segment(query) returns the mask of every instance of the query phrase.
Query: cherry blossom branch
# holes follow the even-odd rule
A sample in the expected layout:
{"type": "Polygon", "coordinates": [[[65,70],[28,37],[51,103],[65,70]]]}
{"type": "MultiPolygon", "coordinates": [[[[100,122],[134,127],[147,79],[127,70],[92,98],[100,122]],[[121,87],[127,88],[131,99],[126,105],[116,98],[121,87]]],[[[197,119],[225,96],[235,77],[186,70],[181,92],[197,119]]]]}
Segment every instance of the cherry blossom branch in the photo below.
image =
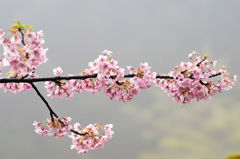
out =
{"type": "Polygon", "coordinates": [[[57,114],[54,112],[48,103],[37,88],[32,82],[29,82],[34,90],[35,90],[38,95],[42,100],[45,104],[46,105],[50,112],[51,120],[53,121],[54,118],[53,115],[57,118],[58,118],[57,114]]]}
{"type": "MultiPolygon", "coordinates": [[[[76,79],[84,80],[90,78],[97,78],[97,74],[93,74],[91,75],[72,76],[59,76],[53,77],[35,78],[4,78],[0,79],[0,83],[25,83],[40,82],[51,81],[55,82],[61,80],[71,80],[73,79],[78,80],[76,79]]],[[[157,74],[156,79],[174,79],[173,77],[169,76],[162,75],[158,75],[157,74]]],[[[138,75],[132,74],[128,74],[123,76],[125,77],[123,78],[131,78],[136,76],[138,75]]],[[[221,73],[217,73],[217,74],[212,75],[207,78],[212,78],[221,75],[221,73]]],[[[109,77],[114,79],[117,76],[113,75],[109,77]]]]}
{"type": "Polygon", "coordinates": [[[24,35],[24,34],[21,29],[19,29],[17,30],[21,33],[22,37],[22,40],[21,41],[24,46],[25,46],[24,35]]]}
{"type": "Polygon", "coordinates": [[[83,80],[89,78],[96,78],[97,76],[97,74],[93,74],[91,75],[74,76],[60,76],[52,77],[36,78],[29,78],[25,79],[17,78],[4,78],[0,79],[0,83],[8,83],[12,82],[17,83],[23,83],[38,82],[53,81],[53,82],[61,80],[68,80],[75,79],[79,79],[83,80]]]}
{"type": "Polygon", "coordinates": [[[79,123],[75,123],[73,127],[67,122],[71,121],[71,117],[58,117],[36,86],[35,83],[40,82],[45,82],[45,87],[50,98],[63,98],[70,99],[75,93],[79,94],[83,92],[89,92],[93,94],[104,88],[104,94],[111,99],[115,98],[119,102],[127,102],[133,99],[143,89],[151,88],[153,82],[158,87],[159,87],[171,97],[172,97],[174,102],[179,102],[183,104],[191,103],[192,99],[196,99],[197,101],[211,99],[209,98],[222,90],[227,90],[231,89],[237,79],[237,75],[231,76],[227,71],[224,65],[218,72],[210,68],[211,64],[215,68],[217,61],[208,62],[206,55],[201,59],[196,50],[187,57],[193,62],[181,62],[181,64],[175,66],[173,71],[171,71],[167,74],[159,74],[150,71],[151,67],[146,63],[141,63],[139,68],[134,68],[128,65],[129,74],[124,74],[124,69],[118,66],[118,62],[112,59],[112,52],[107,50],[102,51],[103,55],[99,55],[97,59],[88,63],[89,68],[85,69],[82,73],[74,76],[60,76],[63,72],[61,67],[53,69],[54,77],[37,78],[35,72],[35,68],[41,64],[47,61],[46,55],[47,49],[43,49],[42,44],[44,43],[42,30],[36,33],[32,31],[32,25],[21,25],[19,21],[15,20],[17,24],[13,24],[10,30],[10,37],[6,36],[5,32],[0,29],[0,44],[4,46],[3,59],[0,59],[0,75],[2,67],[10,66],[10,70],[7,77],[0,77],[0,88],[3,88],[5,92],[8,91],[15,93],[22,92],[33,88],[37,94],[42,100],[48,108],[50,114],[51,120],[39,122],[34,121],[35,132],[43,136],[47,135],[59,138],[69,136],[72,140],[71,149],[76,149],[80,153],[87,153],[89,150],[102,148],[107,141],[112,138],[113,130],[111,132],[112,124],[105,125],[91,124],[83,128],[79,123]],[[213,81],[208,81],[208,79],[221,75],[219,80],[213,81]],[[70,130],[71,135],[67,135],[70,130]]]}

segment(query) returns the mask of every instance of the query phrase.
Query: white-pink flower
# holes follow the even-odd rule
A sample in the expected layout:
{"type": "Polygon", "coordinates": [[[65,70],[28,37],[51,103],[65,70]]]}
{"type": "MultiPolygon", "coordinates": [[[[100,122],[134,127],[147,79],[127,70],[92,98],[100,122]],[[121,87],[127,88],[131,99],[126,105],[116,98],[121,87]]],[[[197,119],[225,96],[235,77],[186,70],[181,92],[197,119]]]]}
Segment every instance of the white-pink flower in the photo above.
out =
{"type": "Polygon", "coordinates": [[[215,68],[217,61],[213,60],[211,63],[213,66],[215,68]]]}
{"type": "Polygon", "coordinates": [[[237,75],[233,75],[235,76],[232,76],[234,81],[236,82],[237,80],[237,75]]]}
{"type": "Polygon", "coordinates": [[[193,51],[192,55],[197,56],[198,56],[198,53],[195,51],[193,51]]]}
{"type": "Polygon", "coordinates": [[[109,57],[112,53],[113,52],[106,49],[101,52],[105,55],[103,56],[109,55],[109,57]]]}
{"type": "Polygon", "coordinates": [[[61,67],[58,67],[54,69],[53,70],[54,75],[60,76],[61,75],[63,71],[62,71],[61,67]]]}
{"type": "Polygon", "coordinates": [[[131,66],[132,65],[128,66],[127,67],[130,72],[131,75],[133,73],[131,72],[135,69],[131,66]]]}

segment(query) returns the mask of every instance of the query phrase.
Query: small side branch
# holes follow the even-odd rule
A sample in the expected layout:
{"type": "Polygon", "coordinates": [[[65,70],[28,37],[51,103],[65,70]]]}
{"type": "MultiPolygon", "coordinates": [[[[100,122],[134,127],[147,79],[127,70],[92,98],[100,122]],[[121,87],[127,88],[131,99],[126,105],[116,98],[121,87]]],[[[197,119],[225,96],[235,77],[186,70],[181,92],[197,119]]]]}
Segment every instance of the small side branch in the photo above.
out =
{"type": "Polygon", "coordinates": [[[163,79],[175,79],[173,77],[169,76],[161,75],[157,75],[156,78],[163,79]]]}
{"type": "Polygon", "coordinates": [[[38,95],[42,100],[45,104],[49,110],[50,112],[51,120],[53,121],[54,118],[53,115],[57,118],[58,118],[57,114],[54,112],[48,103],[39,91],[35,85],[31,82],[29,82],[34,90],[35,90],[38,95]]]}
{"type": "Polygon", "coordinates": [[[81,135],[86,135],[88,133],[80,133],[72,129],[70,131],[78,135],[83,136],[81,135]]]}
{"type": "Polygon", "coordinates": [[[20,34],[21,32],[22,38],[22,43],[25,47],[24,34],[22,31],[22,30],[19,29],[20,34]]]}
{"type": "MultiPolygon", "coordinates": [[[[45,104],[49,110],[50,112],[51,119],[54,125],[54,119],[53,114],[57,119],[58,117],[58,116],[52,109],[48,103],[37,88],[32,82],[29,82],[38,95],[42,100],[45,104]]],[[[80,133],[72,129],[70,131],[78,135],[85,135],[88,133],[80,133]]],[[[60,123],[64,125],[65,125],[60,119],[59,121],[60,123]]]]}
{"type": "Polygon", "coordinates": [[[221,75],[221,73],[216,73],[218,74],[215,74],[211,76],[207,77],[210,78],[215,77],[221,75]]]}

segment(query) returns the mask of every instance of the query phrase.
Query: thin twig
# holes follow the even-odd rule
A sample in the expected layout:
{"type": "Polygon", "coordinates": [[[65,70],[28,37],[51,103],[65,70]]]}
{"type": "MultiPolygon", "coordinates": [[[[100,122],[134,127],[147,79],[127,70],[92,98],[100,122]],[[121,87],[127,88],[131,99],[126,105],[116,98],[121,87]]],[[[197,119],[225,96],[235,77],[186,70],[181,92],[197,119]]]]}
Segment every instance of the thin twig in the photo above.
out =
{"type": "Polygon", "coordinates": [[[72,129],[70,131],[76,134],[81,136],[82,135],[86,135],[88,133],[80,133],[72,129]]]}
{"type": "Polygon", "coordinates": [[[212,75],[207,78],[210,78],[215,77],[221,75],[220,71],[219,73],[212,75]]]}
{"type": "MultiPolygon", "coordinates": [[[[54,119],[53,114],[57,119],[58,117],[58,116],[52,109],[48,103],[45,99],[41,94],[40,92],[35,85],[31,82],[30,83],[31,85],[38,95],[43,101],[46,105],[50,112],[51,119],[54,125],[54,119]]],[[[70,131],[78,135],[85,135],[88,133],[80,133],[72,129],[70,131]]],[[[59,122],[65,126],[64,121],[63,123],[60,119],[59,122]]]]}
{"type": "Polygon", "coordinates": [[[58,118],[57,114],[54,112],[48,103],[39,91],[35,85],[31,82],[29,82],[38,95],[40,97],[47,107],[49,109],[51,118],[53,121],[53,115],[57,118],[58,118]]]}
{"type": "Polygon", "coordinates": [[[17,30],[21,33],[22,37],[22,42],[25,47],[24,37],[24,34],[21,29],[17,30]]]}

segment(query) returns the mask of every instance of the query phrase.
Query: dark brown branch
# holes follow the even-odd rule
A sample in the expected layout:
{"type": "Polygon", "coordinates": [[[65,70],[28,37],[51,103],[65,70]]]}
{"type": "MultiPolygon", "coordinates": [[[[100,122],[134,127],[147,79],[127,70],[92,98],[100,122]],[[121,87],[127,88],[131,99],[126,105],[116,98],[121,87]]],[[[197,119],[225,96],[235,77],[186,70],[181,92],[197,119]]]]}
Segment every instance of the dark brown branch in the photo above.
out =
{"type": "Polygon", "coordinates": [[[24,36],[24,32],[23,34],[22,30],[19,29],[18,31],[21,33],[22,37],[22,43],[25,47],[24,36]]]}
{"type": "Polygon", "coordinates": [[[83,80],[89,78],[96,78],[97,76],[97,74],[91,74],[93,75],[89,75],[75,76],[64,76],[66,77],[62,76],[51,77],[41,78],[29,78],[25,79],[9,78],[4,78],[0,79],[0,83],[8,83],[12,82],[17,83],[25,83],[38,82],[53,81],[64,80],[79,79],[83,80]]]}
{"type": "Polygon", "coordinates": [[[209,84],[210,83],[205,83],[201,80],[199,80],[199,81],[201,85],[208,86],[209,84]]]}
{"type": "Polygon", "coordinates": [[[156,78],[165,79],[175,79],[173,77],[169,76],[157,75],[156,78]]]}
{"type": "MultiPolygon", "coordinates": [[[[11,82],[18,83],[25,83],[40,82],[51,81],[55,82],[61,80],[69,80],[73,79],[77,80],[78,79],[82,80],[90,78],[97,78],[97,74],[94,74],[90,75],[74,76],[58,76],[54,77],[38,78],[4,78],[0,79],[0,83],[13,83],[11,82]]],[[[157,75],[156,78],[163,79],[174,79],[173,77],[165,75],[157,75]]],[[[128,74],[123,76],[125,77],[123,78],[131,78],[137,75],[133,74],[128,74]]],[[[222,74],[220,73],[218,73],[208,77],[211,78],[217,76],[222,74]]],[[[109,77],[111,78],[115,78],[117,76],[113,75],[109,77]]]]}
{"type": "Polygon", "coordinates": [[[81,136],[82,135],[86,135],[88,133],[80,133],[72,129],[70,131],[76,134],[81,136]]]}
{"type": "Polygon", "coordinates": [[[217,74],[212,75],[207,78],[210,78],[215,77],[221,75],[221,73],[217,73],[217,74]]]}
{"type": "Polygon", "coordinates": [[[57,114],[54,112],[48,103],[45,99],[41,94],[35,85],[31,82],[29,82],[38,95],[40,97],[47,107],[49,109],[51,118],[53,122],[53,115],[57,118],[58,118],[57,114]]]}
{"type": "Polygon", "coordinates": [[[118,86],[123,85],[123,82],[116,81],[116,84],[120,85],[118,86]]]}
{"type": "MultiPolygon", "coordinates": [[[[207,86],[209,85],[209,83],[205,83],[201,80],[199,80],[200,84],[207,86]]],[[[218,74],[215,74],[211,76],[207,77],[210,78],[211,78],[221,75],[221,73],[216,73],[218,74]]]]}

